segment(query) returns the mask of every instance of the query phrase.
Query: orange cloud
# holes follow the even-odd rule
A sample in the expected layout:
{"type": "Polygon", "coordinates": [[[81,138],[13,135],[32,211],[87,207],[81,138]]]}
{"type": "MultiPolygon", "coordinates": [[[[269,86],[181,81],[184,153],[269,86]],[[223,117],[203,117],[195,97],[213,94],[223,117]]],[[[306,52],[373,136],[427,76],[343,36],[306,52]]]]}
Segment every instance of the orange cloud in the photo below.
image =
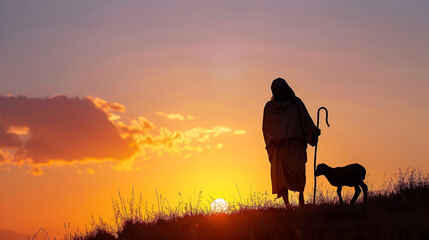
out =
{"type": "Polygon", "coordinates": [[[112,111],[120,112],[124,112],[125,111],[125,107],[122,105],[118,103],[111,103],[97,97],[92,97],[88,96],[86,98],[92,101],[96,107],[104,111],[108,115],[108,119],[111,121],[118,120],[120,119],[120,116],[111,112],[112,111]]]}
{"type": "Polygon", "coordinates": [[[33,174],[31,175],[39,176],[44,175],[44,174],[41,168],[39,167],[41,166],[33,166],[32,168],[27,171],[27,172],[33,174]]]}
{"type": "MultiPolygon", "coordinates": [[[[10,96],[6,97],[0,96],[0,145],[3,161],[13,164],[27,164],[34,166],[39,166],[57,162],[68,163],[66,162],[84,161],[88,159],[100,160],[107,159],[122,159],[131,157],[138,149],[132,141],[121,137],[117,128],[108,118],[106,111],[112,110],[119,111],[125,111],[121,104],[111,104],[97,98],[69,98],[65,96],[55,96],[51,98],[29,98],[20,96],[16,97],[10,96]]],[[[32,171],[36,175],[41,173],[40,169],[34,167],[32,171]]]]}
{"type": "Polygon", "coordinates": [[[244,130],[236,130],[232,133],[235,135],[242,135],[246,134],[246,131],[244,130]]]}
{"type": "Polygon", "coordinates": [[[21,135],[28,135],[29,129],[27,126],[13,126],[9,128],[6,133],[10,134],[21,135]]]}
{"type": "Polygon", "coordinates": [[[89,97],[85,97],[90,100],[94,103],[96,107],[106,112],[113,111],[123,112],[125,111],[125,107],[122,105],[118,103],[111,103],[97,97],[89,97]]]}
{"type": "MultiPolygon", "coordinates": [[[[201,152],[205,148],[210,149],[201,144],[204,142],[209,142],[212,138],[220,136],[222,134],[230,133],[233,131],[229,128],[224,126],[217,126],[209,128],[205,127],[197,127],[183,131],[172,131],[164,127],[159,128],[158,132],[154,132],[155,125],[141,116],[139,121],[133,120],[130,125],[120,122],[117,123],[119,128],[123,130],[122,137],[131,137],[142,150],[147,150],[150,152],[154,152],[161,155],[166,152],[180,155],[185,152],[185,156],[191,156],[187,153],[194,152],[201,152]]],[[[219,149],[219,144],[212,147],[215,149],[219,149]]]]}
{"type": "Polygon", "coordinates": [[[6,157],[4,152],[1,148],[0,150],[0,165],[5,161],[6,157]]]}
{"type": "Polygon", "coordinates": [[[169,113],[159,112],[160,111],[156,112],[157,115],[162,116],[168,119],[173,120],[180,120],[182,121],[186,119],[188,120],[192,120],[196,118],[195,117],[190,115],[184,116],[178,113],[169,113]]]}
{"type": "MultiPolygon", "coordinates": [[[[210,144],[211,140],[225,134],[232,134],[237,135],[244,134],[245,130],[233,130],[225,126],[201,127],[195,127],[184,131],[170,130],[164,127],[157,128],[154,123],[141,116],[126,123],[120,120],[120,117],[111,112],[125,112],[125,107],[118,103],[110,103],[102,99],[94,97],[78,98],[69,98],[65,96],[57,96],[41,99],[9,96],[5,97],[0,96],[0,165],[8,164],[23,165],[31,167],[28,172],[34,175],[43,175],[42,166],[52,164],[64,164],[85,163],[89,161],[113,161],[115,170],[139,170],[133,165],[140,160],[149,159],[151,154],[162,155],[166,153],[190,157],[192,153],[196,153],[211,149],[219,149],[223,147],[223,143],[210,144]]],[[[179,119],[180,114],[170,115],[160,115],[174,119],[179,119]]],[[[90,174],[94,174],[94,170],[85,170],[90,174]]],[[[191,115],[187,119],[194,119],[191,115]]]]}

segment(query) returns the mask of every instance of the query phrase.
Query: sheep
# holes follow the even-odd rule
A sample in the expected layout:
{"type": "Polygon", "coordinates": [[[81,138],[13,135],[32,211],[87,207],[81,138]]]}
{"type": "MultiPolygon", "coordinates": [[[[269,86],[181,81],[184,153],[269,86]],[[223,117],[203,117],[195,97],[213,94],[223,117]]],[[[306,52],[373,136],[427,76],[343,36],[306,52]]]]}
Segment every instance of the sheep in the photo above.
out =
{"type": "Polygon", "coordinates": [[[326,177],[330,184],[337,187],[337,193],[339,197],[339,203],[343,205],[343,200],[341,195],[341,191],[343,186],[349,186],[355,188],[355,193],[350,203],[350,204],[354,204],[358,197],[361,192],[359,185],[362,189],[364,194],[364,203],[367,199],[367,192],[368,188],[364,181],[366,173],[366,169],[361,165],[356,163],[341,167],[332,168],[327,165],[322,163],[318,165],[315,171],[315,177],[322,175],[326,177]]]}

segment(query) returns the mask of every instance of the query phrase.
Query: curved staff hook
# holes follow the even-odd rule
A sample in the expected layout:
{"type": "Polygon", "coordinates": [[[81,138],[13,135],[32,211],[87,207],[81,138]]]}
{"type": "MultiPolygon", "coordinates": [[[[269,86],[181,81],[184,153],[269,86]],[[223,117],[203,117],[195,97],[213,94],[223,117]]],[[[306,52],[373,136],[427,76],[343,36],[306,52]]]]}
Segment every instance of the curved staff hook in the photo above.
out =
{"type": "MultiPolygon", "coordinates": [[[[317,142],[315,146],[314,157],[314,186],[313,201],[313,205],[315,205],[316,193],[316,177],[315,173],[316,169],[316,165],[317,147],[317,142]]],[[[328,110],[324,107],[320,107],[317,112],[317,128],[319,128],[319,118],[320,110],[324,109],[326,113],[326,123],[329,128],[330,126],[330,124],[328,122],[328,110]]]]}

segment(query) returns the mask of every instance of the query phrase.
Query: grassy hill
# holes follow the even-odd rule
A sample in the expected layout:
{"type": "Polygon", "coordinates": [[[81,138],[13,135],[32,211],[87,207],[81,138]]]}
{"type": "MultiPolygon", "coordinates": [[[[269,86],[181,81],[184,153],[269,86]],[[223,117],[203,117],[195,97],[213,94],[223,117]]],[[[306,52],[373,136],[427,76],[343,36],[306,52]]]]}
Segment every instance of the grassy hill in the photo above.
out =
{"type": "Polygon", "coordinates": [[[151,221],[145,221],[136,217],[125,219],[116,230],[101,225],[91,231],[79,236],[73,236],[77,240],[118,239],[122,240],[141,239],[429,239],[429,186],[428,177],[416,177],[414,171],[410,174],[400,176],[394,186],[384,192],[371,192],[368,200],[365,204],[347,205],[338,205],[334,203],[321,202],[315,205],[309,205],[298,208],[269,207],[262,205],[256,209],[243,207],[228,214],[185,214],[181,216],[163,216],[151,221]]]}

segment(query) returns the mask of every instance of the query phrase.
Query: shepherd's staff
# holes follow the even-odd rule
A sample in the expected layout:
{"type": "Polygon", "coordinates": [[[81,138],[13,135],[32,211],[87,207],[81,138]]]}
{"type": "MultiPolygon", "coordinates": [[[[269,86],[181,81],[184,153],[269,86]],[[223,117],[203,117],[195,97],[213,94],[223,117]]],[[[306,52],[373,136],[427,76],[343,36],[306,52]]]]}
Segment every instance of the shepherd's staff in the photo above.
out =
{"type": "MultiPolygon", "coordinates": [[[[317,146],[318,146],[316,142],[314,154],[314,188],[313,201],[313,205],[315,205],[316,193],[316,177],[315,172],[316,168],[316,164],[317,146]]],[[[319,128],[319,114],[321,109],[324,109],[326,112],[326,123],[329,128],[330,126],[328,122],[328,110],[324,107],[320,107],[317,112],[317,128],[319,128]]]]}

